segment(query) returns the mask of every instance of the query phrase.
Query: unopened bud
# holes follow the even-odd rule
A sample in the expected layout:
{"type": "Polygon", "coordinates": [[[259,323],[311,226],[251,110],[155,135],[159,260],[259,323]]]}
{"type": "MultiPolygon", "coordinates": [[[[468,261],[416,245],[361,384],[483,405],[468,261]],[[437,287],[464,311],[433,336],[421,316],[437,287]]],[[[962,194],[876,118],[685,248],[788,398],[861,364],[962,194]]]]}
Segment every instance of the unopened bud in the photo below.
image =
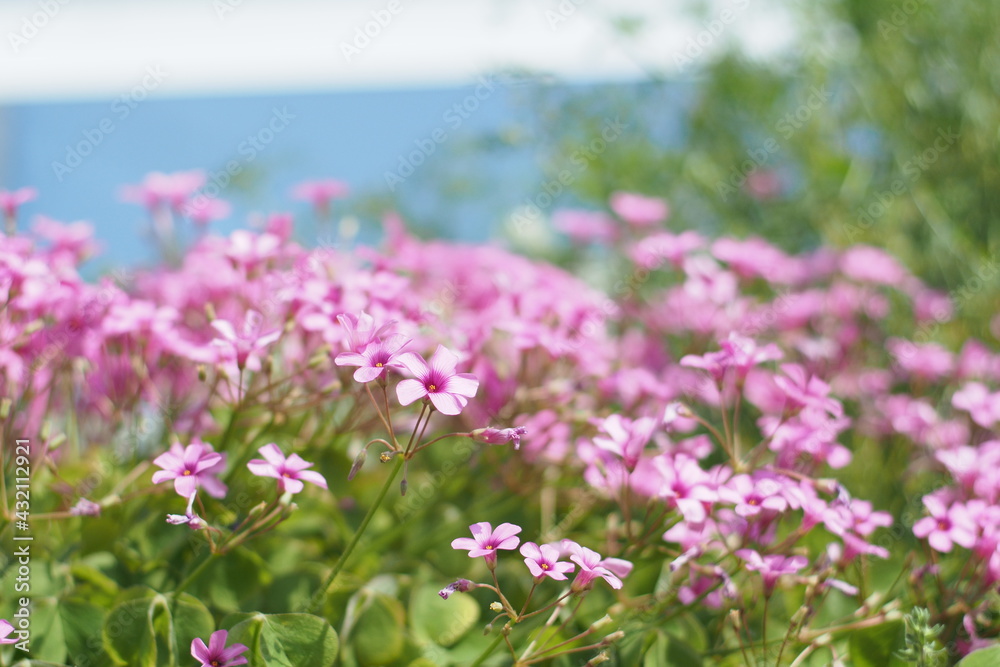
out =
{"type": "Polygon", "coordinates": [[[601,645],[607,646],[625,637],[624,631],[619,630],[607,636],[602,640],[601,645]]]}
{"type": "Polygon", "coordinates": [[[401,496],[405,496],[408,488],[408,482],[406,478],[405,478],[401,480],[400,485],[400,492],[401,496]]]}
{"type": "Polygon", "coordinates": [[[0,402],[0,419],[6,420],[9,416],[12,403],[11,399],[8,397],[4,397],[0,402]]]}
{"type": "Polygon", "coordinates": [[[66,442],[67,438],[66,433],[60,433],[51,440],[48,445],[48,449],[52,451],[56,449],[66,442]]]}
{"type": "Polygon", "coordinates": [[[590,629],[592,631],[596,631],[606,626],[612,622],[612,618],[608,615],[606,613],[603,617],[591,624],[590,629]]]}
{"type": "Polygon", "coordinates": [[[267,505],[267,501],[263,501],[249,510],[249,517],[252,518],[258,515],[265,509],[267,505]]]}
{"type": "Polygon", "coordinates": [[[207,370],[204,364],[199,364],[197,367],[198,378],[200,382],[205,382],[207,378],[207,370]]]}
{"type": "Polygon", "coordinates": [[[499,613],[499,612],[503,611],[503,605],[498,601],[493,601],[489,607],[491,611],[499,613]]]}
{"type": "Polygon", "coordinates": [[[493,445],[504,444],[510,442],[514,442],[514,448],[518,449],[520,445],[520,439],[526,432],[525,427],[502,428],[487,427],[474,430],[469,435],[477,442],[493,445]]]}
{"type": "Polygon", "coordinates": [[[599,664],[609,661],[610,659],[606,652],[601,652],[596,656],[586,663],[585,667],[592,667],[599,664]]]}
{"type": "Polygon", "coordinates": [[[354,459],[353,463],[348,475],[348,481],[352,480],[361,469],[366,460],[367,448],[363,448],[354,459]]]}
{"type": "Polygon", "coordinates": [[[838,493],[839,483],[837,480],[828,478],[814,480],[814,487],[823,494],[833,495],[838,493]]]}

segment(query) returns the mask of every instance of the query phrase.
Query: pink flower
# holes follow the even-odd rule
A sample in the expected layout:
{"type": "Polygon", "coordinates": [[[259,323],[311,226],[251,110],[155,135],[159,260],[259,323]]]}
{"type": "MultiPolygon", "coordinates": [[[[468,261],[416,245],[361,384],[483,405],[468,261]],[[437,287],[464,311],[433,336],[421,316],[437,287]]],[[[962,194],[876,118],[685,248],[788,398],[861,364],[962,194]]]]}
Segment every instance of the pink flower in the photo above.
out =
{"type": "Polygon", "coordinates": [[[274,257],[278,252],[282,243],[282,239],[270,233],[256,234],[247,230],[235,230],[230,236],[228,248],[224,251],[225,255],[237,265],[242,265],[248,270],[274,257]]]}
{"type": "Polygon", "coordinates": [[[360,367],[354,373],[355,381],[365,383],[384,377],[386,370],[391,367],[396,368],[403,368],[402,364],[397,360],[397,352],[411,340],[400,334],[394,334],[383,340],[374,341],[365,346],[364,351],[360,353],[352,352],[345,352],[338,355],[335,359],[336,365],[341,366],[347,365],[360,367]]]}
{"type": "Polygon", "coordinates": [[[620,559],[611,559],[603,560],[598,553],[588,548],[577,545],[569,559],[581,566],[570,588],[576,592],[591,589],[593,581],[599,577],[604,579],[614,589],[621,589],[623,584],[618,575],[623,572],[627,575],[633,564],[620,559]]]}
{"type": "Polygon", "coordinates": [[[247,664],[248,660],[240,655],[249,649],[244,644],[235,644],[228,648],[224,648],[228,638],[228,632],[224,630],[218,630],[211,635],[208,647],[199,637],[193,640],[191,646],[191,655],[202,662],[200,667],[235,667],[239,665],[247,664]]]}
{"type": "Polygon", "coordinates": [[[840,402],[829,396],[830,386],[819,378],[815,376],[810,376],[800,364],[783,364],[780,369],[784,375],[778,375],[773,378],[774,383],[783,393],[793,407],[800,408],[810,406],[824,410],[834,417],[840,417],[843,413],[843,408],[840,402]]]}
{"type": "Polygon", "coordinates": [[[927,538],[931,547],[940,552],[947,553],[951,551],[954,542],[970,550],[977,542],[977,524],[964,505],[956,502],[951,507],[947,507],[940,497],[933,494],[925,495],[922,501],[932,516],[920,519],[913,525],[913,533],[919,538],[927,538]]]}
{"type": "Polygon", "coordinates": [[[928,380],[940,379],[950,374],[955,368],[954,355],[949,351],[937,343],[929,343],[919,344],[900,338],[890,338],[886,344],[887,349],[893,356],[901,369],[916,377],[928,380]]]}
{"type": "Polygon", "coordinates": [[[647,227],[666,220],[669,214],[669,207],[663,199],[649,197],[634,193],[619,191],[612,194],[610,200],[610,207],[619,217],[635,227],[647,227]]]}
{"type": "Polygon", "coordinates": [[[306,470],[315,464],[304,461],[298,454],[293,454],[286,459],[276,444],[270,443],[257,450],[263,455],[265,460],[255,459],[248,462],[247,466],[254,475],[265,477],[273,477],[279,479],[278,486],[281,491],[294,494],[302,491],[304,487],[303,480],[325,489],[329,488],[325,479],[319,472],[306,470]]]}
{"type": "Polygon", "coordinates": [[[227,489],[225,485],[215,477],[225,469],[226,455],[214,452],[211,446],[195,438],[186,448],[177,442],[172,444],[170,450],[155,458],[153,463],[163,469],[153,474],[152,481],[157,484],[173,479],[176,492],[184,498],[189,498],[199,486],[212,496],[218,498],[224,497],[227,489]]]}
{"type": "Polygon", "coordinates": [[[437,410],[446,415],[458,415],[467,403],[467,399],[476,395],[479,383],[475,376],[465,373],[459,374],[455,372],[458,356],[440,344],[428,363],[416,353],[404,353],[398,357],[398,361],[417,378],[406,379],[397,384],[397,396],[401,405],[406,406],[421,398],[428,398],[437,410]]]}
{"type": "Polygon", "coordinates": [[[205,227],[212,221],[225,219],[231,214],[232,208],[230,204],[224,200],[206,196],[204,197],[198,197],[190,206],[186,207],[185,212],[191,220],[199,227],[205,227]]]}
{"type": "Polygon", "coordinates": [[[344,198],[348,195],[349,189],[348,185],[342,181],[331,179],[313,181],[307,181],[294,186],[290,195],[295,199],[310,202],[317,212],[324,216],[328,213],[331,200],[344,198]]]}
{"type": "Polygon", "coordinates": [[[199,530],[206,527],[205,521],[193,511],[193,504],[198,491],[193,491],[189,497],[187,507],[184,515],[167,514],[166,522],[175,525],[182,525],[187,524],[192,530],[199,530]]]}
{"type": "Polygon", "coordinates": [[[593,442],[598,448],[621,457],[625,465],[630,471],[634,470],[644,449],[658,426],[658,420],[648,417],[644,417],[633,421],[614,413],[599,423],[604,435],[595,436],[593,442]]]}
{"type": "Polygon", "coordinates": [[[803,556],[796,556],[788,557],[778,554],[763,556],[751,549],[741,549],[736,551],[735,555],[746,561],[746,566],[748,570],[760,572],[763,578],[765,594],[769,596],[773,590],[780,575],[796,573],[808,564],[808,559],[803,556]]]}
{"type": "Polygon", "coordinates": [[[356,317],[351,314],[338,315],[337,319],[346,331],[346,345],[349,351],[359,354],[363,352],[368,345],[378,340],[392,330],[396,322],[392,320],[376,328],[372,317],[363,311],[356,317]]]}
{"type": "Polygon", "coordinates": [[[734,369],[738,380],[745,379],[751,368],[764,362],[782,358],[783,352],[773,343],[758,347],[755,341],[735,333],[730,333],[727,339],[720,343],[721,351],[708,353],[700,356],[688,355],[680,359],[680,365],[702,369],[708,371],[716,382],[720,382],[729,369],[734,369]]]}
{"type": "Polygon", "coordinates": [[[567,580],[566,573],[572,572],[575,568],[573,564],[559,561],[559,550],[548,544],[540,546],[533,542],[527,542],[520,547],[521,556],[525,556],[524,561],[536,582],[541,582],[546,576],[556,580],[567,580]]]}
{"type": "Polygon", "coordinates": [[[277,340],[281,334],[281,330],[276,330],[263,335],[259,333],[262,316],[255,311],[247,311],[241,334],[237,334],[236,330],[230,322],[219,319],[211,321],[211,325],[221,337],[213,339],[212,344],[229,352],[235,360],[239,369],[248,368],[253,371],[258,371],[261,367],[257,353],[264,348],[277,340]]]}
{"type": "Polygon", "coordinates": [[[11,623],[4,619],[0,619],[0,644],[16,644],[20,639],[8,637],[14,632],[15,628],[11,623]]]}
{"type": "Polygon", "coordinates": [[[0,190],[0,209],[7,218],[12,218],[16,217],[18,208],[24,204],[35,199],[38,191],[34,188],[26,187],[11,191],[0,190]]]}
{"type": "Polygon", "coordinates": [[[205,183],[206,179],[204,172],[200,170],[193,170],[168,174],[157,172],[148,173],[140,185],[125,185],[120,190],[120,198],[125,201],[141,204],[150,210],[166,206],[176,211],[180,212],[187,203],[189,198],[205,183]]]}
{"type": "Polygon", "coordinates": [[[615,221],[602,212],[572,209],[557,210],[553,215],[552,222],[555,229],[564,233],[572,239],[581,243],[591,242],[608,244],[617,240],[619,234],[615,221]]]}
{"type": "Polygon", "coordinates": [[[840,258],[840,270],[849,277],[859,281],[894,286],[900,286],[907,282],[910,276],[906,270],[898,263],[896,259],[880,248],[863,245],[856,245],[847,249],[840,258]]]}
{"type": "Polygon", "coordinates": [[[495,568],[498,549],[511,550],[516,549],[520,541],[516,535],[521,532],[522,527],[509,523],[500,524],[494,531],[489,522],[480,522],[469,526],[474,538],[455,538],[450,545],[456,550],[463,549],[469,550],[469,557],[474,558],[482,556],[491,570],[495,568]]]}
{"type": "Polygon", "coordinates": [[[487,427],[472,431],[470,435],[477,442],[492,445],[499,445],[514,441],[514,450],[519,449],[521,437],[527,432],[525,427],[502,428],[487,427]]]}
{"type": "Polygon", "coordinates": [[[994,423],[1000,420],[1000,392],[990,393],[986,386],[978,382],[970,382],[952,396],[952,407],[968,412],[976,423],[985,428],[991,428],[994,423]]]}
{"type": "Polygon", "coordinates": [[[718,488],[718,495],[721,501],[734,503],[736,515],[744,518],[755,517],[764,510],[769,510],[773,512],[784,512],[789,505],[783,494],[783,484],[775,478],[769,477],[754,479],[745,474],[735,476],[724,485],[718,488]]]}

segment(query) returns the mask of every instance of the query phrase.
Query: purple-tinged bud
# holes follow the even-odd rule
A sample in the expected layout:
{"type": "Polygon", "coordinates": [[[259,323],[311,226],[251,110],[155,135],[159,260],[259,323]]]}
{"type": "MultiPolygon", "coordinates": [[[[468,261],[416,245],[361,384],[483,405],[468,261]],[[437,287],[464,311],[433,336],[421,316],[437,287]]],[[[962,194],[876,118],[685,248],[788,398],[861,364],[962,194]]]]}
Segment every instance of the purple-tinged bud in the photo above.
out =
{"type": "Polygon", "coordinates": [[[85,498],[80,498],[76,504],[69,511],[72,516],[99,516],[101,512],[101,506],[98,504],[85,498]]]}
{"type": "Polygon", "coordinates": [[[469,592],[473,587],[473,582],[466,579],[459,579],[445,587],[438,593],[442,598],[447,600],[453,592],[469,592]]]}
{"type": "Polygon", "coordinates": [[[521,436],[526,435],[526,427],[521,427],[507,428],[503,429],[492,427],[475,429],[470,435],[476,442],[493,445],[501,445],[513,441],[515,449],[519,449],[521,436]]]}
{"type": "Polygon", "coordinates": [[[348,475],[348,481],[351,481],[361,469],[366,460],[367,448],[363,448],[354,459],[353,463],[348,475]]]}

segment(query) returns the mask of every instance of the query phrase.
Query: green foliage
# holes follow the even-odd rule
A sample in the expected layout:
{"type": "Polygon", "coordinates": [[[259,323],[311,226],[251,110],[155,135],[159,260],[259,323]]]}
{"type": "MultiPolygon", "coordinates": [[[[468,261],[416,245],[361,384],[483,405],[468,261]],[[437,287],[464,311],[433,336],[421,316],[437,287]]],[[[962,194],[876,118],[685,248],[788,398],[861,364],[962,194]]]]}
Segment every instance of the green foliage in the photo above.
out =
{"type": "Polygon", "coordinates": [[[894,621],[854,631],[849,636],[849,653],[856,667],[895,667],[908,664],[896,655],[904,646],[903,621],[894,621]]]}
{"type": "Polygon", "coordinates": [[[905,625],[905,649],[897,654],[899,658],[922,667],[934,667],[945,662],[947,651],[939,646],[937,640],[945,626],[930,624],[930,613],[927,609],[918,607],[913,609],[904,619],[905,625]]]}
{"type": "Polygon", "coordinates": [[[976,651],[975,651],[964,658],[958,663],[956,667],[994,667],[1000,663],[1000,646],[994,646],[976,651]]]}
{"type": "Polygon", "coordinates": [[[211,613],[199,600],[183,593],[172,599],[149,589],[135,588],[123,592],[119,603],[108,613],[103,626],[104,647],[116,664],[132,667],[177,667],[184,656],[189,656],[191,643],[196,638],[208,637],[214,631],[214,622],[211,613]]]}
{"type": "Polygon", "coordinates": [[[277,667],[297,667],[301,665],[320,667],[330,667],[335,663],[339,647],[338,635],[326,620],[309,614],[291,613],[268,615],[254,613],[231,628],[229,636],[230,643],[242,643],[250,648],[245,655],[250,665],[260,664],[277,667]]]}

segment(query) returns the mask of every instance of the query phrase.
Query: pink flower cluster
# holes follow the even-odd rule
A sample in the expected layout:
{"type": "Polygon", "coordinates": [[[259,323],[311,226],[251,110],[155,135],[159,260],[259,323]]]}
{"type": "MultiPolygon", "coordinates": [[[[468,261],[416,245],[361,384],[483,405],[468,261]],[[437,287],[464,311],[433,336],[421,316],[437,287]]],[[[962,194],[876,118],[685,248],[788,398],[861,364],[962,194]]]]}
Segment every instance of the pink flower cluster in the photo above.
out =
{"type": "MultiPolygon", "coordinates": [[[[589,590],[597,579],[603,579],[615,590],[623,587],[622,579],[632,571],[633,563],[617,558],[603,558],[600,554],[569,539],[564,539],[558,542],[540,545],[529,541],[521,545],[520,553],[528,570],[537,585],[546,578],[564,582],[569,574],[579,567],[570,589],[577,592],[589,590]],[[560,561],[567,556],[571,562],[560,561]]],[[[500,524],[494,529],[489,522],[480,522],[470,526],[473,538],[455,538],[451,544],[453,549],[468,550],[470,559],[482,557],[490,570],[496,570],[499,551],[517,549],[521,541],[516,535],[522,531],[522,527],[509,523],[500,524]]],[[[441,591],[439,595],[446,599],[454,592],[471,590],[471,585],[465,580],[459,580],[441,591]]]]}

